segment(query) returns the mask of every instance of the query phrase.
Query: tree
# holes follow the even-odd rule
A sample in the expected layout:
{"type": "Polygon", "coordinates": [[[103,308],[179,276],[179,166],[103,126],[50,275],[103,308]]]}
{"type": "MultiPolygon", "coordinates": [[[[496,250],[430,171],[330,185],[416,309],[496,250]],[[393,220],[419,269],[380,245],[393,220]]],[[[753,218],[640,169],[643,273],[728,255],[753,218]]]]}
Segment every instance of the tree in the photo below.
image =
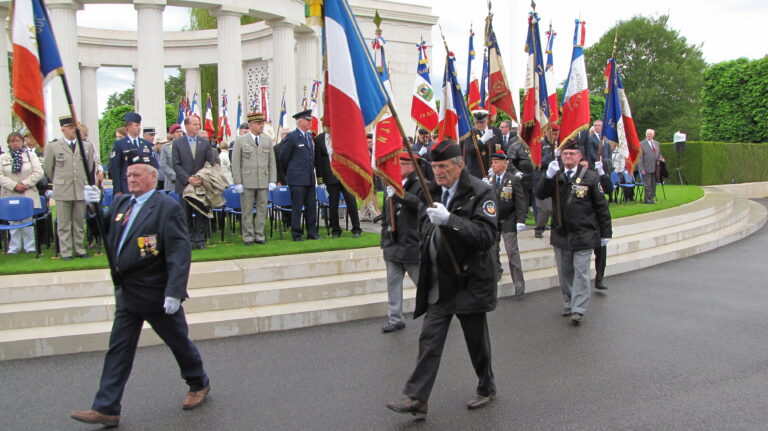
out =
{"type": "Polygon", "coordinates": [[[729,142],[768,142],[768,130],[765,126],[768,121],[768,56],[761,59],[751,61],[744,58],[718,63],[708,68],[703,74],[702,107],[702,121],[701,132],[703,140],[729,142]]]}
{"type": "Polygon", "coordinates": [[[639,134],[647,128],[653,128],[661,141],[670,141],[675,130],[684,130],[691,141],[700,137],[702,73],[706,66],[701,50],[701,45],[692,45],[675,30],[668,28],[668,15],[662,15],[657,18],[636,16],[626,21],[620,21],[603,35],[596,43],[585,50],[590,90],[595,94],[601,94],[605,85],[603,76],[606,62],[612,54],[614,39],[618,34],[618,41],[615,58],[619,69],[639,134]]]}
{"type": "MultiPolygon", "coordinates": [[[[165,81],[164,87],[165,91],[165,103],[178,106],[179,101],[185,94],[185,84],[182,72],[177,75],[168,77],[165,81]]],[[[131,87],[119,93],[114,93],[109,96],[107,100],[106,110],[110,110],[120,106],[128,105],[135,106],[135,84],[132,84],[131,87]]]]}
{"type": "Polygon", "coordinates": [[[114,109],[121,106],[127,106],[125,105],[134,106],[135,104],[135,88],[133,83],[130,88],[127,89],[120,93],[116,92],[108,96],[107,103],[105,111],[114,109]]]}

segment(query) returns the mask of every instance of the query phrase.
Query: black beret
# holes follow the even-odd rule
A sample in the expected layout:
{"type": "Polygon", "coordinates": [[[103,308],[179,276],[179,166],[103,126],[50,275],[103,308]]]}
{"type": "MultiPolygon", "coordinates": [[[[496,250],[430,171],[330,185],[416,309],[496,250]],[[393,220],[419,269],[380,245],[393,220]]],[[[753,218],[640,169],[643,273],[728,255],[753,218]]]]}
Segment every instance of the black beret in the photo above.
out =
{"type": "Polygon", "coordinates": [[[581,149],[576,140],[572,139],[568,139],[563,145],[562,148],[563,152],[565,150],[576,150],[580,152],[581,152],[581,149]]]}
{"type": "Polygon", "coordinates": [[[305,118],[303,119],[311,120],[311,116],[312,110],[304,110],[293,115],[293,118],[296,119],[305,118]]]}
{"type": "Polygon", "coordinates": [[[490,157],[492,159],[507,160],[507,156],[506,155],[503,151],[499,151],[499,152],[491,154],[490,157]]]}
{"type": "Polygon", "coordinates": [[[152,156],[148,155],[143,155],[138,152],[138,150],[132,149],[127,152],[127,165],[129,166],[137,164],[143,164],[152,165],[152,156]]]}
{"type": "Polygon", "coordinates": [[[461,155],[461,151],[458,145],[453,141],[449,139],[446,139],[435,145],[433,147],[431,151],[431,157],[433,162],[448,160],[461,155]]]}

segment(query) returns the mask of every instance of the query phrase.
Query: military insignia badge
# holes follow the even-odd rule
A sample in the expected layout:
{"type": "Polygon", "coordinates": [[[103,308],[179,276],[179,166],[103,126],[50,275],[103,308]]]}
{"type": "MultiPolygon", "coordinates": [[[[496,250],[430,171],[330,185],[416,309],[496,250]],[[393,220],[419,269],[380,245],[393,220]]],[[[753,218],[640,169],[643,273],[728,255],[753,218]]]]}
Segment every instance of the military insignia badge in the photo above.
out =
{"type": "Polygon", "coordinates": [[[572,188],[573,191],[577,198],[583,198],[585,197],[588,190],[588,186],[580,185],[573,185],[572,188]]]}
{"type": "Polygon", "coordinates": [[[494,201],[490,200],[489,200],[483,203],[483,211],[487,216],[494,217],[496,216],[496,206],[494,201]]]}
{"type": "Polygon", "coordinates": [[[117,152],[113,151],[110,154],[110,159],[115,157],[116,153],[117,152]]]}
{"type": "Polygon", "coordinates": [[[124,215],[123,213],[118,213],[115,218],[115,222],[120,222],[124,215]]]}
{"type": "Polygon", "coordinates": [[[426,84],[422,84],[417,88],[417,92],[424,100],[428,102],[432,100],[434,95],[433,94],[433,90],[426,84]]]}
{"type": "Polygon", "coordinates": [[[157,249],[157,235],[145,235],[137,238],[137,243],[141,258],[149,254],[156,256],[160,253],[157,249]]]}
{"type": "Polygon", "coordinates": [[[504,186],[501,191],[500,193],[500,197],[505,200],[511,200],[513,196],[514,192],[514,191],[513,187],[509,186],[504,186]]]}

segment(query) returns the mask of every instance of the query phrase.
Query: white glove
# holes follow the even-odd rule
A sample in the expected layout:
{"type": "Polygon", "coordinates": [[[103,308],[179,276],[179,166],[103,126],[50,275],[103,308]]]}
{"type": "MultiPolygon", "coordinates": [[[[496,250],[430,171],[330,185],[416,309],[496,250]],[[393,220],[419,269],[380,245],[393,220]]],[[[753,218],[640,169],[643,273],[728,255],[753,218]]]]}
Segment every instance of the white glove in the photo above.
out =
{"type": "Polygon", "coordinates": [[[556,158],[560,157],[560,153],[561,155],[559,148],[555,148],[554,153],[555,158],[556,158]]]}
{"type": "Polygon", "coordinates": [[[516,224],[517,232],[521,232],[525,230],[526,229],[526,225],[523,223],[518,223],[516,224]]]}
{"type": "Polygon", "coordinates": [[[490,128],[486,128],[484,133],[480,139],[483,143],[485,143],[489,140],[492,139],[494,135],[492,130],[490,128]]]}
{"type": "Polygon", "coordinates": [[[100,201],[101,193],[97,186],[93,185],[85,185],[83,191],[84,195],[84,199],[88,204],[97,203],[100,201]]]}
{"type": "Polygon", "coordinates": [[[424,156],[427,152],[428,150],[426,145],[425,145],[420,148],[418,153],[420,157],[421,156],[424,156]]]}
{"type": "Polygon", "coordinates": [[[610,238],[601,238],[600,243],[601,241],[601,247],[605,247],[608,243],[610,240],[610,238]]]}
{"type": "Polygon", "coordinates": [[[395,195],[395,191],[394,187],[391,186],[387,186],[386,190],[386,194],[387,198],[391,198],[395,195]]]}
{"type": "Polygon", "coordinates": [[[487,177],[492,177],[490,176],[494,175],[494,173],[492,168],[489,168],[487,173],[487,177]]]}
{"type": "Polygon", "coordinates": [[[524,175],[523,172],[519,171],[518,171],[514,174],[518,179],[522,179],[524,175]]]}
{"type": "Polygon", "coordinates": [[[430,220],[434,225],[439,226],[447,224],[451,213],[447,209],[442,203],[435,202],[433,207],[426,210],[428,216],[430,220]]]}
{"type": "Polygon", "coordinates": [[[560,169],[559,164],[557,160],[553,160],[548,166],[546,173],[546,177],[551,179],[555,176],[560,169]]]}
{"type": "Polygon", "coordinates": [[[165,297],[164,306],[165,313],[170,315],[175,313],[180,309],[181,300],[177,298],[171,297],[165,297]]]}
{"type": "Polygon", "coordinates": [[[48,199],[50,199],[52,196],[52,190],[46,190],[44,194],[44,196],[48,199]]]}
{"type": "Polygon", "coordinates": [[[273,190],[278,186],[274,183],[270,183],[268,184],[268,188],[269,190],[273,190]]]}
{"type": "Polygon", "coordinates": [[[238,194],[242,194],[244,190],[242,184],[235,184],[233,187],[233,191],[238,194]]]}
{"type": "Polygon", "coordinates": [[[319,184],[319,187],[324,190],[327,190],[327,188],[326,184],[322,183],[324,184],[319,184]]]}
{"type": "Polygon", "coordinates": [[[595,161],[595,168],[599,175],[605,175],[605,171],[604,171],[602,162],[601,161],[597,161],[596,163],[595,161]]]}
{"type": "Polygon", "coordinates": [[[482,177],[482,181],[485,183],[490,185],[491,183],[489,178],[488,177],[484,177],[483,179],[482,177]]]}

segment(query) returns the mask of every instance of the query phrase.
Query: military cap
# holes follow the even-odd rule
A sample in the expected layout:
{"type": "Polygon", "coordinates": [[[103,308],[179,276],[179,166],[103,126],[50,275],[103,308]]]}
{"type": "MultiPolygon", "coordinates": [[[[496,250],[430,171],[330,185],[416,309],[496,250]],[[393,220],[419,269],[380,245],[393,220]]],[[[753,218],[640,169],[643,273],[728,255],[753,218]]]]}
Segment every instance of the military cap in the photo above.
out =
{"type": "Polygon", "coordinates": [[[142,119],[140,115],[134,112],[130,112],[125,114],[123,118],[126,123],[132,122],[135,123],[141,123],[142,119]]]}
{"type": "Polygon", "coordinates": [[[311,120],[311,116],[312,110],[304,110],[293,115],[293,118],[298,120],[299,119],[303,118],[309,120],[311,120]]]}
{"type": "Polygon", "coordinates": [[[493,153],[490,156],[491,159],[506,160],[507,160],[507,158],[506,154],[502,151],[497,151],[499,152],[493,153]]]}
{"type": "Polygon", "coordinates": [[[255,113],[251,113],[247,114],[247,121],[248,123],[253,122],[261,123],[265,122],[265,119],[263,113],[259,112],[253,112],[255,113]]]}
{"type": "Polygon", "coordinates": [[[169,129],[169,133],[172,134],[181,129],[181,125],[179,124],[172,124],[169,129]]]}
{"type": "Polygon", "coordinates": [[[241,125],[240,123],[239,130],[246,130],[250,127],[248,127],[248,123],[242,123],[241,125]]]}
{"type": "Polygon", "coordinates": [[[453,141],[449,139],[446,139],[437,144],[432,148],[431,153],[431,157],[433,162],[448,160],[461,155],[461,151],[458,145],[453,141]]]}
{"type": "Polygon", "coordinates": [[[556,123],[555,122],[552,126],[552,130],[555,131],[560,131],[560,125],[556,123]]]}
{"type": "Polygon", "coordinates": [[[135,149],[127,150],[127,165],[129,166],[137,164],[143,164],[152,165],[152,155],[142,155],[139,151],[135,149]]]}
{"type": "Polygon", "coordinates": [[[153,127],[144,127],[142,133],[145,134],[156,134],[156,129],[153,127]]]}
{"type": "Polygon", "coordinates": [[[421,135],[426,135],[430,133],[430,132],[425,129],[421,128],[418,130],[418,134],[421,135]]]}
{"type": "Polygon", "coordinates": [[[483,110],[482,109],[478,110],[472,111],[472,114],[476,121],[484,121],[487,119],[488,115],[489,114],[487,110],[483,110]]]}
{"type": "Polygon", "coordinates": [[[581,149],[576,140],[572,139],[568,139],[563,145],[562,147],[562,151],[569,150],[576,150],[580,152],[581,152],[581,149]]]}
{"type": "Polygon", "coordinates": [[[407,151],[402,151],[399,155],[399,159],[402,161],[407,161],[412,162],[419,159],[418,155],[414,153],[413,156],[414,156],[412,160],[410,153],[407,151]]]}
{"type": "Polygon", "coordinates": [[[73,125],[73,119],[71,115],[66,115],[59,117],[59,120],[60,126],[71,125],[73,125]]]}

